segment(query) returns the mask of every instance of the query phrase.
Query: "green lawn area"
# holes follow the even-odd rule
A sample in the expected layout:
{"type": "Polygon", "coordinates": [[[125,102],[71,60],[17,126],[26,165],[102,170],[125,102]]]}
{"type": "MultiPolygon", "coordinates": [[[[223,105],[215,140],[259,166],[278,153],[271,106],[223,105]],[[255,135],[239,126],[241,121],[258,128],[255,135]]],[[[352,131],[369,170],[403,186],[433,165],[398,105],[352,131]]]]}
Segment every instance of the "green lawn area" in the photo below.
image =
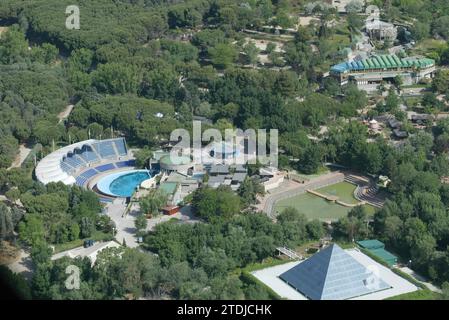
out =
{"type": "Polygon", "coordinates": [[[436,300],[440,299],[440,294],[433,292],[429,290],[420,290],[416,291],[400,295],[388,298],[385,300],[436,300]]]}
{"type": "Polygon", "coordinates": [[[429,39],[425,39],[423,40],[418,42],[415,48],[412,50],[414,55],[418,54],[419,55],[425,55],[433,52],[440,51],[446,47],[447,45],[445,41],[443,40],[429,39]]]}
{"type": "Polygon", "coordinates": [[[294,173],[294,175],[304,179],[313,179],[328,173],[330,172],[329,168],[325,166],[320,166],[322,167],[318,168],[317,173],[313,174],[306,174],[298,172],[294,173]]]}
{"type": "Polygon", "coordinates": [[[353,195],[356,188],[356,186],[350,183],[346,182],[342,182],[322,188],[316,190],[317,192],[328,195],[332,196],[336,196],[342,201],[349,204],[356,204],[360,201],[356,200],[353,195]]]}
{"type": "MultiPolygon", "coordinates": [[[[275,205],[275,209],[277,213],[282,212],[285,208],[290,207],[296,208],[300,212],[305,214],[308,219],[331,220],[336,220],[347,215],[347,213],[352,209],[335,203],[330,202],[322,198],[309,193],[305,193],[294,197],[278,201],[275,205]]],[[[375,211],[374,207],[367,205],[365,205],[369,215],[373,215],[375,211]]]]}
{"type": "MultiPolygon", "coordinates": [[[[322,198],[309,193],[305,193],[294,197],[281,200],[275,204],[275,211],[278,213],[282,212],[285,208],[290,207],[296,208],[300,212],[306,215],[307,219],[332,220],[336,220],[347,215],[351,208],[330,202],[322,198]]],[[[354,198],[353,193],[355,186],[347,182],[337,183],[337,184],[325,187],[317,190],[319,192],[331,195],[337,195],[342,201],[350,203],[358,203],[358,201],[354,198]]],[[[373,206],[365,205],[368,215],[372,216],[376,210],[373,206]]]]}

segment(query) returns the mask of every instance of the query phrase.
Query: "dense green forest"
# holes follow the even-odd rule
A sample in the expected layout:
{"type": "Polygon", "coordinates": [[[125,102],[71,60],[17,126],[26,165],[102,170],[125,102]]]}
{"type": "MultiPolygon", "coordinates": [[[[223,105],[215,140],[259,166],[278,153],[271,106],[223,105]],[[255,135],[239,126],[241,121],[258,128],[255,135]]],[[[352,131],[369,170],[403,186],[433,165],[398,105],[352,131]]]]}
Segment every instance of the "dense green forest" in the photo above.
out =
{"type": "MultiPolygon", "coordinates": [[[[405,260],[412,260],[413,267],[439,284],[449,281],[447,266],[449,262],[449,189],[440,179],[449,175],[449,120],[440,120],[435,127],[419,132],[406,121],[396,92],[393,88],[380,101],[373,101],[353,84],[341,87],[334,79],[322,77],[330,66],[345,59],[345,48],[354,45],[353,36],[362,28],[359,16],[350,14],[344,18],[333,9],[310,5],[314,1],[298,0],[178,0],[80,0],[81,30],[65,29],[65,7],[74,3],[67,0],[2,0],[0,6],[0,55],[0,193],[8,199],[8,205],[0,203],[1,240],[14,238],[13,231],[19,232],[19,243],[32,247],[32,256],[37,270],[29,288],[20,280],[13,279],[29,297],[63,299],[114,299],[132,293],[134,297],[148,296],[187,299],[272,299],[267,289],[247,279],[241,269],[271,256],[276,245],[297,245],[319,238],[327,232],[319,221],[308,221],[301,213],[287,208],[274,223],[265,216],[254,214],[249,208],[259,190],[256,182],[248,181],[236,194],[226,190],[199,189],[193,196],[192,203],[197,214],[208,223],[182,225],[170,222],[159,225],[144,237],[144,248],[155,255],[127,248],[105,250],[92,269],[88,260],[66,258],[50,262],[49,245],[59,245],[97,235],[103,239],[112,238],[112,226],[108,217],[101,214],[101,205],[94,194],[76,187],[51,184],[44,186],[33,180],[33,164],[6,171],[17,155],[20,144],[44,146],[36,160],[60,146],[90,138],[108,138],[113,134],[125,136],[131,147],[154,149],[167,139],[174,128],[191,128],[193,116],[207,117],[213,123],[202,128],[276,128],[280,134],[280,167],[308,174],[316,173],[324,162],[335,162],[364,173],[388,176],[392,181],[387,190],[390,196],[384,207],[375,214],[372,226],[366,227],[366,212],[357,209],[336,223],[333,236],[344,241],[358,240],[373,236],[382,240],[405,260]],[[317,19],[316,23],[298,29],[291,38],[275,38],[284,46],[281,53],[267,46],[266,53],[270,60],[266,67],[255,67],[255,57],[261,51],[246,40],[244,29],[258,30],[266,25],[290,28],[296,25],[289,15],[308,12],[309,7],[317,19]],[[376,104],[367,117],[390,113],[405,122],[405,130],[414,135],[398,149],[379,136],[370,142],[367,128],[355,118],[372,101],[376,104]],[[74,263],[83,270],[81,290],[74,292],[63,289],[64,267],[74,263]],[[60,121],[57,116],[69,104],[76,105],[67,120],[60,121]],[[327,24],[333,19],[338,22],[334,29],[327,24]],[[329,130],[320,133],[323,125],[329,130]],[[19,199],[23,209],[15,204],[19,199]]],[[[449,7],[446,0],[375,0],[385,20],[407,24],[415,41],[435,40],[440,45],[419,52],[436,60],[439,66],[449,65],[449,7]]],[[[440,95],[449,96],[449,71],[442,69],[419,102],[430,112],[447,111],[446,105],[436,98],[440,95]]]]}

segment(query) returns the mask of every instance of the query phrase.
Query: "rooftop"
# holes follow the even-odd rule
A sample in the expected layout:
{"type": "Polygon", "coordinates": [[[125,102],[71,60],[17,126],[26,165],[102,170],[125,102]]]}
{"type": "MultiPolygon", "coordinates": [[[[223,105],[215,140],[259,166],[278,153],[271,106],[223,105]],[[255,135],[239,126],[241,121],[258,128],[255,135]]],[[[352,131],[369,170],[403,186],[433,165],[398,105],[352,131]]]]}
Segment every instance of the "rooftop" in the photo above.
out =
{"type": "Polygon", "coordinates": [[[341,73],[356,71],[366,71],[378,69],[386,69],[409,68],[426,68],[431,67],[435,65],[435,61],[431,59],[425,58],[407,58],[403,59],[398,57],[395,55],[381,55],[377,56],[372,56],[369,58],[357,61],[348,61],[335,65],[331,67],[331,71],[341,73]]]}
{"type": "Polygon", "coordinates": [[[382,290],[389,289],[391,286],[386,283],[373,272],[360,263],[336,244],[332,244],[301,263],[280,275],[279,277],[311,300],[341,300],[348,299],[365,295],[382,290]]]}
{"type": "Polygon", "coordinates": [[[189,164],[193,161],[189,158],[191,157],[183,156],[177,156],[165,155],[160,158],[160,163],[167,165],[182,165],[189,164]]]}
{"type": "Polygon", "coordinates": [[[210,171],[211,174],[228,174],[229,172],[229,165],[212,165],[210,171]]]}
{"type": "Polygon", "coordinates": [[[373,240],[369,240],[357,241],[357,244],[364,248],[369,249],[376,249],[383,248],[385,247],[384,243],[376,239],[371,239],[373,240]]]}
{"type": "Polygon", "coordinates": [[[243,182],[245,179],[247,174],[245,173],[240,172],[236,172],[232,177],[232,181],[243,182]]]}

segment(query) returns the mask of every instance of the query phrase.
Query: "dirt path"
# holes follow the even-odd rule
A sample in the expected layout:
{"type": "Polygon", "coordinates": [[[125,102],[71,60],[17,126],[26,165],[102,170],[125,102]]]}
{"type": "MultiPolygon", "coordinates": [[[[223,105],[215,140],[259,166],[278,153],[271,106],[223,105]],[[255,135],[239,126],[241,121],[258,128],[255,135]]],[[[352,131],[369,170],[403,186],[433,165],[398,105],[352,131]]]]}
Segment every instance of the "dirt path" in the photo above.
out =
{"type": "Polygon", "coordinates": [[[33,149],[28,148],[23,144],[19,146],[19,153],[16,158],[13,162],[12,165],[6,170],[9,170],[13,168],[20,168],[23,162],[27,157],[31,151],[33,149]]]}
{"type": "Polygon", "coordinates": [[[12,272],[21,274],[27,281],[31,280],[34,269],[33,265],[32,260],[28,252],[25,252],[22,248],[20,251],[20,257],[14,262],[8,265],[8,267],[12,272]]]}
{"type": "Polygon", "coordinates": [[[58,114],[59,123],[61,123],[64,119],[68,118],[74,107],[74,105],[68,105],[63,111],[58,114]]]}

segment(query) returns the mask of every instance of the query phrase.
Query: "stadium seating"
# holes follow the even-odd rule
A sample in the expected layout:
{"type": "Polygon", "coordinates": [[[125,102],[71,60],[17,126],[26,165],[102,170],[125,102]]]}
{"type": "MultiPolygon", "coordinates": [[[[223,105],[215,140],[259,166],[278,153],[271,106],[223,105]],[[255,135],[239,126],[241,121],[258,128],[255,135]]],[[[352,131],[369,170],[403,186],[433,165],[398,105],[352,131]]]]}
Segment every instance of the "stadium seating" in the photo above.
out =
{"type": "Polygon", "coordinates": [[[89,179],[99,173],[98,172],[98,171],[94,169],[90,169],[79,175],[76,179],[76,184],[80,186],[83,186],[89,179]]]}
{"type": "Polygon", "coordinates": [[[75,170],[75,168],[74,168],[68,164],[62,161],[61,162],[61,167],[63,171],[69,174],[75,170]]]}
{"type": "Polygon", "coordinates": [[[117,151],[121,157],[127,154],[126,146],[125,144],[125,140],[123,139],[118,139],[114,141],[115,146],[116,146],[117,151]]]}
{"type": "Polygon", "coordinates": [[[135,160],[130,160],[126,161],[116,162],[115,164],[117,168],[130,167],[136,166],[135,165],[135,160]]]}
{"type": "Polygon", "coordinates": [[[131,167],[135,166],[135,160],[119,161],[121,156],[127,156],[127,150],[125,138],[117,138],[107,140],[88,142],[85,144],[78,143],[76,147],[63,156],[59,163],[60,169],[68,175],[74,177],[77,185],[82,186],[94,176],[100,172],[104,172],[118,168],[131,167]],[[76,173],[90,167],[93,167],[79,175],[76,173]],[[105,164],[99,165],[102,161],[105,164]],[[96,163],[97,167],[93,168],[96,163]],[[117,161],[116,164],[112,162],[117,161]]]}
{"type": "Polygon", "coordinates": [[[116,169],[115,165],[111,163],[103,165],[102,165],[95,168],[98,172],[103,172],[108,171],[114,169],[116,169]]]}
{"type": "Polygon", "coordinates": [[[101,157],[104,158],[113,158],[118,156],[116,153],[115,148],[114,150],[113,142],[111,141],[105,140],[107,141],[103,141],[93,144],[93,146],[101,157]]]}
{"type": "Polygon", "coordinates": [[[84,146],[81,154],[80,155],[85,161],[89,163],[98,161],[100,160],[96,154],[92,149],[90,146],[84,146]]]}
{"type": "Polygon", "coordinates": [[[83,166],[83,164],[75,155],[71,154],[62,161],[68,164],[74,168],[78,168],[82,166],[83,166]]]}

